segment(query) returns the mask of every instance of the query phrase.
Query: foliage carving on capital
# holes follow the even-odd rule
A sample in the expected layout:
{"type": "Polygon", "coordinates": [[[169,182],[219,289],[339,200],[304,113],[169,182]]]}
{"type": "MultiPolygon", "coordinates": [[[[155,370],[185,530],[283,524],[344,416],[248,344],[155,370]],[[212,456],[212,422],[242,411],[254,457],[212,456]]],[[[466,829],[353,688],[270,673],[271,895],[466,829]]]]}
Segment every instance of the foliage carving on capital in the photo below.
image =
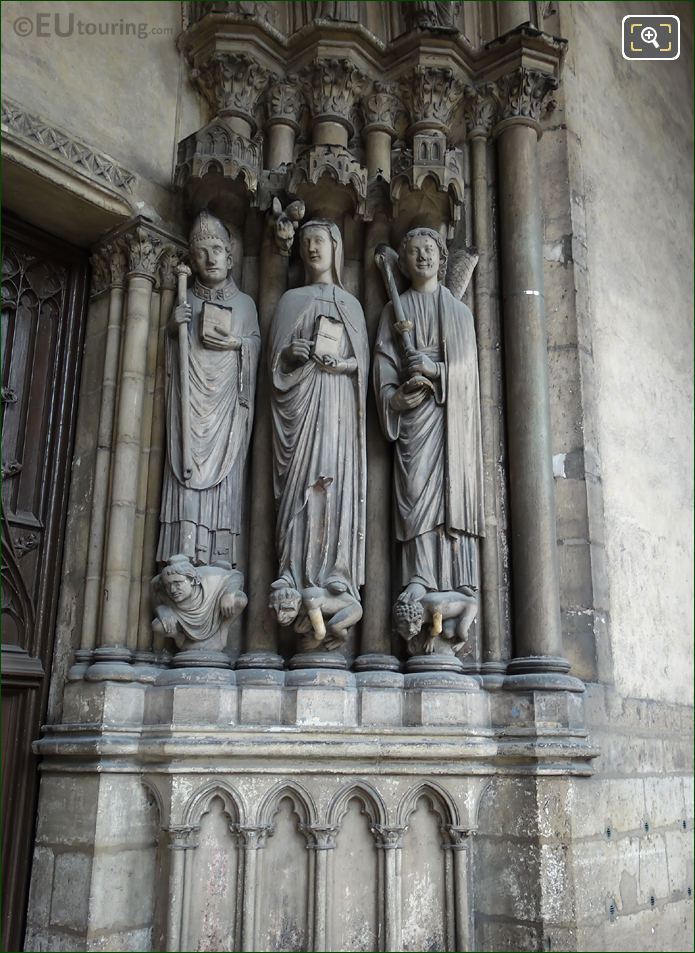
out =
{"type": "Polygon", "coordinates": [[[338,830],[337,826],[319,825],[301,825],[301,829],[308,841],[308,849],[317,850],[329,850],[335,848],[338,830]]]}
{"type": "Polygon", "coordinates": [[[200,91],[210,104],[216,116],[239,116],[254,126],[254,113],[262,92],[273,75],[248,54],[231,52],[216,52],[201,66],[193,70],[192,76],[200,91]]]}
{"type": "Polygon", "coordinates": [[[266,96],[266,110],[269,122],[284,122],[298,129],[301,114],[305,106],[304,96],[295,76],[290,76],[283,80],[278,82],[269,87],[266,96]]]}
{"type": "Polygon", "coordinates": [[[466,126],[469,137],[476,135],[489,136],[497,116],[497,102],[492,84],[485,84],[479,87],[466,86],[464,93],[464,114],[466,126]]]}
{"type": "Polygon", "coordinates": [[[553,75],[542,71],[525,67],[520,67],[515,70],[497,79],[492,86],[497,104],[499,121],[512,118],[520,118],[539,122],[546,96],[558,87],[558,81],[553,75]]]}
{"type": "Polygon", "coordinates": [[[195,825],[177,825],[168,828],[169,842],[169,848],[173,850],[184,850],[198,847],[197,835],[200,833],[200,827],[195,825]]]}
{"type": "Polygon", "coordinates": [[[466,849],[469,845],[471,836],[475,833],[471,830],[450,825],[443,825],[441,828],[444,846],[449,849],[458,850],[466,849]]]}
{"type": "Polygon", "coordinates": [[[395,95],[391,86],[375,80],[369,93],[363,97],[361,104],[366,126],[378,126],[394,130],[397,115],[403,112],[404,108],[400,99],[395,95]]]}
{"type": "Polygon", "coordinates": [[[143,226],[138,226],[133,233],[124,235],[127,248],[128,264],[128,272],[142,274],[155,279],[163,249],[161,239],[156,235],[143,226]]]}
{"type": "Polygon", "coordinates": [[[402,846],[402,839],[407,828],[402,826],[391,827],[375,824],[372,828],[372,832],[376,839],[377,847],[381,849],[400,849],[402,846]]]}
{"type": "Polygon", "coordinates": [[[91,294],[96,295],[101,293],[107,289],[111,283],[111,273],[108,255],[105,248],[100,248],[91,255],[89,261],[91,269],[91,294]]]}
{"type": "Polygon", "coordinates": [[[412,77],[402,80],[401,87],[411,106],[411,115],[414,123],[434,122],[446,126],[450,119],[453,109],[459,101],[464,89],[463,83],[455,77],[454,72],[450,67],[416,65],[412,77]]]}
{"type": "Polygon", "coordinates": [[[312,65],[303,70],[301,76],[306,84],[314,118],[331,117],[342,119],[349,124],[350,114],[365,78],[363,73],[348,58],[317,57],[312,65]]]}
{"type": "Polygon", "coordinates": [[[160,263],[160,282],[162,288],[171,290],[176,288],[177,284],[176,266],[181,262],[181,253],[172,245],[165,245],[160,263]]]}
{"type": "Polygon", "coordinates": [[[239,836],[243,847],[248,850],[261,849],[266,846],[268,836],[272,836],[274,832],[270,825],[255,825],[233,824],[229,828],[239,836]]]}

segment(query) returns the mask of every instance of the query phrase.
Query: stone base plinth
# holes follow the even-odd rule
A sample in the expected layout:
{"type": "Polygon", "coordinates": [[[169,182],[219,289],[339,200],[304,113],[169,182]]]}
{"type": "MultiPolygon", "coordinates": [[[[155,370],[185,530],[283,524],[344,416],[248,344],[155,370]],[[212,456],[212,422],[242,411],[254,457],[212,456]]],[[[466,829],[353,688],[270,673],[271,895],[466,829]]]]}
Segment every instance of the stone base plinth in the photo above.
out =
{"type": "MultiPolygon", "coordinates": [[[[513,848],[525,854],[537,848],[536,820],[551,808],[562,814],[568,782],[589,772],[595,752],[587,743],[581,695],[558,692],[515,693],[482,691],[475,680],[457,671],[396,672],[375,669],[354,674],[340,669],[244,670],[168,669],[155,682],[70,682],[65,693],[65,723],[49,729],[35,749],[42,758],[42,783],[28,927],[28,949],[179,951],[194,949],[476,949],[474,882],[485,871],[506,869],[498,832],[514,829],[513,848]],[[437,889],[422,893],[423,881],[437,889]]],[[[529,889],[529,871],[523,866],[518,883],[529,889]]]]}

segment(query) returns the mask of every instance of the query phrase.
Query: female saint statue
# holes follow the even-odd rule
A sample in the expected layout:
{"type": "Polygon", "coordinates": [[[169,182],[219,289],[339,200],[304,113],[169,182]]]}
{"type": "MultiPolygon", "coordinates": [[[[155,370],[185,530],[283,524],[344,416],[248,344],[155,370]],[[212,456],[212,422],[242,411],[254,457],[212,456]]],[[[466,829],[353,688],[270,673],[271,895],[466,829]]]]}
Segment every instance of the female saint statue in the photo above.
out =
{"type": "MultiPolygon", "coordinates": [[[[327,595],[348,595],[359,609],[359,588],[364,581],[366,473],[365,410],[369,355],[365,318],[359,302],[341,285],[342,241],[336,224],[315,219],[302,226],[299,236],[300,252],[305,268],[307,285],[284,293],[278,304],[271,329],[269,354],[273,427],[274,491],[277,510],[276,539],[280,573],[271,588],[271,604],[276,608],[293,593],[300,594],[308,589],[324,589],[327,595]]],[[[320,619],[316,628],[321,639],[320,619]]]]}

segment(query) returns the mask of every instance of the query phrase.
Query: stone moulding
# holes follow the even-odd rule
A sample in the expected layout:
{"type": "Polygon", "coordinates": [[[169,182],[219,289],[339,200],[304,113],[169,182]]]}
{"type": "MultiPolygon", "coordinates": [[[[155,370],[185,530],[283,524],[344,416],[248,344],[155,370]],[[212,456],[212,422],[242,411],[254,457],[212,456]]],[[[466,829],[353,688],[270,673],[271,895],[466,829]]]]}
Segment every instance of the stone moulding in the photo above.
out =
{"type": "Polygon", "coordinates": [[[241,177],[250,195],[255,197],[258,187],[258,180],[262,170],[262,149],[259,143],[248,139],[228,127],[223,120],[217,119],[180,142],[178,149],[178,159],[173,180],[177,188],[183,188],[191,180],[201,179],[210,172],[218,172],[224,179],[233,180],[241,177]]]}
{"type": "Polygon", "coordinates": [[[2,123],[3,133],[9,132],[58,157],[68,164],[93,177],[129,194],[133,194],[133,184],[136,178],[135,174],[120,166],[109,156],[92,148],[81,140],[28,112],[17,103],[7,98],[2,99],[2,123]]]}
{"type": "Polygon", "coordinates": [[[290,194],[299,194],[302,184],[317,185],[322,176],[326,175],[338,184],[349,188],[354,199],[356,214],[363,218],[367,212],[367,171],[352,155],[348,150],[340,146],[324,145],[316,145],[306,150],[292,166],[288,180],[287,189],[290,194]]]}

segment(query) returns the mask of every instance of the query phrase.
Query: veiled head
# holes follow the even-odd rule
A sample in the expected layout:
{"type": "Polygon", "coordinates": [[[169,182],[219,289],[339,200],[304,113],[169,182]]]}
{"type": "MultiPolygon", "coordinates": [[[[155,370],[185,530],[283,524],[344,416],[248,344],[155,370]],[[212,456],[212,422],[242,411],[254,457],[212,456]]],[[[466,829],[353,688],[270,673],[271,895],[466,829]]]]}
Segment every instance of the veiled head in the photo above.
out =
{"type": "Polygon", "coordinates": [[[314,279],[313,275],[321,269],[326,272],[330,267],[333,283],[342,288],[343,247],[341,234],[335,223],[326,220],[314,219],[301,226],[299,238],[300,248],[300,255],[305,265],[305,279],[307,283],[312,283],[314,279]]]}

